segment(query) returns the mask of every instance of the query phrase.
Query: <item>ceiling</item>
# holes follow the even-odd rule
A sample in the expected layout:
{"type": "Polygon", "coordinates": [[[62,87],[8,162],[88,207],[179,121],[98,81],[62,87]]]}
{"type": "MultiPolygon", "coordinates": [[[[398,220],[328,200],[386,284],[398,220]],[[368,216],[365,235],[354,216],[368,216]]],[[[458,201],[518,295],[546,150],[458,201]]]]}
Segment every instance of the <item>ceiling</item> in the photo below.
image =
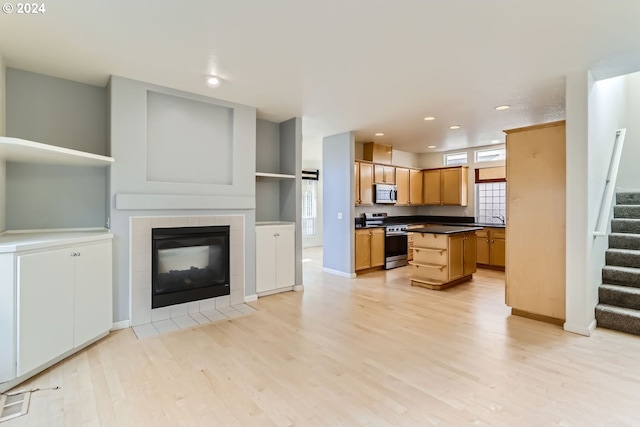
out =
{"type": "Polygon", "coordinates": [[[565,75],[591,70],[597,80],[640,70],[640,2],[636,0],[548,0],[526,1],[498,0],[193,0],[58,0],[45,3],[46,12],[36,15],[0,14],[0,50],[7,66],[96,85],[104,86],[112,74],[254,106],[261,118],[279,122],[295,116],[303,117],[304,157],[319,156],[322,137],[353,130],[358,141],[380,141],[401,150],[418,153],[484,145],[495,139],[504,140],[502,130],[565,118],[565,75]],[[225,80],[218,89],[205,86],[205,74],[217,74],[225,80]],[[496,105],[510,104],[510,110],[495,111],[496,105]],[[425,116],[436,116],[436,121],[423,121],[425,116]],[[448,130],[455,123],[462,129],[448,130]]]}

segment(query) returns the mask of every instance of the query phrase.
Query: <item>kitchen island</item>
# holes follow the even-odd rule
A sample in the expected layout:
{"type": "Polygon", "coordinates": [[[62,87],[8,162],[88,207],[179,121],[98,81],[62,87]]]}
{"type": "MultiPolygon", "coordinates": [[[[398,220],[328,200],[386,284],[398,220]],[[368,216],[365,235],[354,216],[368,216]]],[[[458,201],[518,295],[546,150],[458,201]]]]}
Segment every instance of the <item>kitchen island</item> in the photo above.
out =
{"type": "Polygon", "coordinates": [[[472,275],[476,270],[476,231],[483,229],[479,227],[436,225],[427,227],[407,230],[413,234],[413,260],[409,263],[411,270],[410,277],[412,286],[420,286],[436,290],[441,290],[472,279],[472,275]]]}

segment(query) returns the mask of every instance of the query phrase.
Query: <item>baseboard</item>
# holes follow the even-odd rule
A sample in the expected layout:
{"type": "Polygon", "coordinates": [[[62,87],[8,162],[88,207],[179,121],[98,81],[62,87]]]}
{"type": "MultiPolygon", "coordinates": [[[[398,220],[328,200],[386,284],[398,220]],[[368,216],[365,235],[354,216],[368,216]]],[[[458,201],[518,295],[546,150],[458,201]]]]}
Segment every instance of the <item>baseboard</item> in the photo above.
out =
{"type": "Polygon", "coordinates": [[[514,315],[531,319],[548,323],[553,324],[559,326],[563,326],[565,322],[565,319],[561,319],[529,312],[523,310],[512,308],[511,310],[511,314],[514,315]]]}
{"type": "Polygon", "coordinates": [[[258,296],[257,294],[253,294],[253,295],[244,296],[244,302],[254,302],[258,300],[258,296]]]}
{"type": "Polygon", "coordinates": [[[598,324],[594,318],[587,327],[571,324],[567,323],[569,322],[565,322],[564,326],[564,330],[570,332],[581,335],[589,337],[593,332],[598,324]]]}
{"type": "Polygon", "coordinates": [[[331,274],[351,279],[356,278],[356,274],[354,273],[348,273],[324,267],[322,271],[331,274]]]}
{"type": "Polygon", "coordinates": [[[294,285],[293,287],[293,291],[300,292],[298,291],[303,291],[304,289],[304,285],[294,285]]]}
{"type": "Polygon", "coordinates": [[[122,321],[114,322],[111,330],[113,331],[123,329],[129,328],[131,325],[131,324],[130,320],[124,320],[122,321]]]}

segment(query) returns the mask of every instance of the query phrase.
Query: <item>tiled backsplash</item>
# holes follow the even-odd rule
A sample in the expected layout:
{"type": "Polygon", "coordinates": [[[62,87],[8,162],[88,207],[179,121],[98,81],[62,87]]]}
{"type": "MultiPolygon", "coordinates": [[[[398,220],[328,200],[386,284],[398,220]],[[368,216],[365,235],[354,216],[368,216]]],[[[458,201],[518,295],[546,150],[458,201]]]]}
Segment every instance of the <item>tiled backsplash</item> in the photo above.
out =
{"type": "Polygon", "coordinates": [[[499,218],[493,218],[502,215],[503,218],[506,218],[506,182],[499,182],[497,183],[487,183],[477,184],[477,199],[478,203],[477,212],[478,222],[489,223],[503,223],[499,218]]]}
{"type": "Polygon", "coordinates": [[[159,216],[131,217],[130,222],[131,307],[131,326],[136,326],[168,319],[243,303],[244,299],[244,272],[245,268],[244,251],[244,215],[216,215],[214,216],[159,216]],[[214,225],[230,225],[230,295],[155,309],[151,309],[151,228],[201,226],[212,226],[214,225]]]}

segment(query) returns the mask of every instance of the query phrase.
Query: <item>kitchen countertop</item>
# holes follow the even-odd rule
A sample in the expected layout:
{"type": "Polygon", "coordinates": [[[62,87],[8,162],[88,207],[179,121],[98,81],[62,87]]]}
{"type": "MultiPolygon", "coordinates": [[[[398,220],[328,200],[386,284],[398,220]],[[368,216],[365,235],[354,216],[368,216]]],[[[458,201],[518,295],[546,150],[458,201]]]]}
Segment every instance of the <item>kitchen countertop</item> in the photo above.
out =
{"type": "Polygon", "coordinates": [[[406,230],[410,232],[433,234],[452,234],[468,232],[479,230],[483,227],[479,227],[456,225],[457,226],[435,225],[437,226],[432,226],[415,229],[406,230]]]}

